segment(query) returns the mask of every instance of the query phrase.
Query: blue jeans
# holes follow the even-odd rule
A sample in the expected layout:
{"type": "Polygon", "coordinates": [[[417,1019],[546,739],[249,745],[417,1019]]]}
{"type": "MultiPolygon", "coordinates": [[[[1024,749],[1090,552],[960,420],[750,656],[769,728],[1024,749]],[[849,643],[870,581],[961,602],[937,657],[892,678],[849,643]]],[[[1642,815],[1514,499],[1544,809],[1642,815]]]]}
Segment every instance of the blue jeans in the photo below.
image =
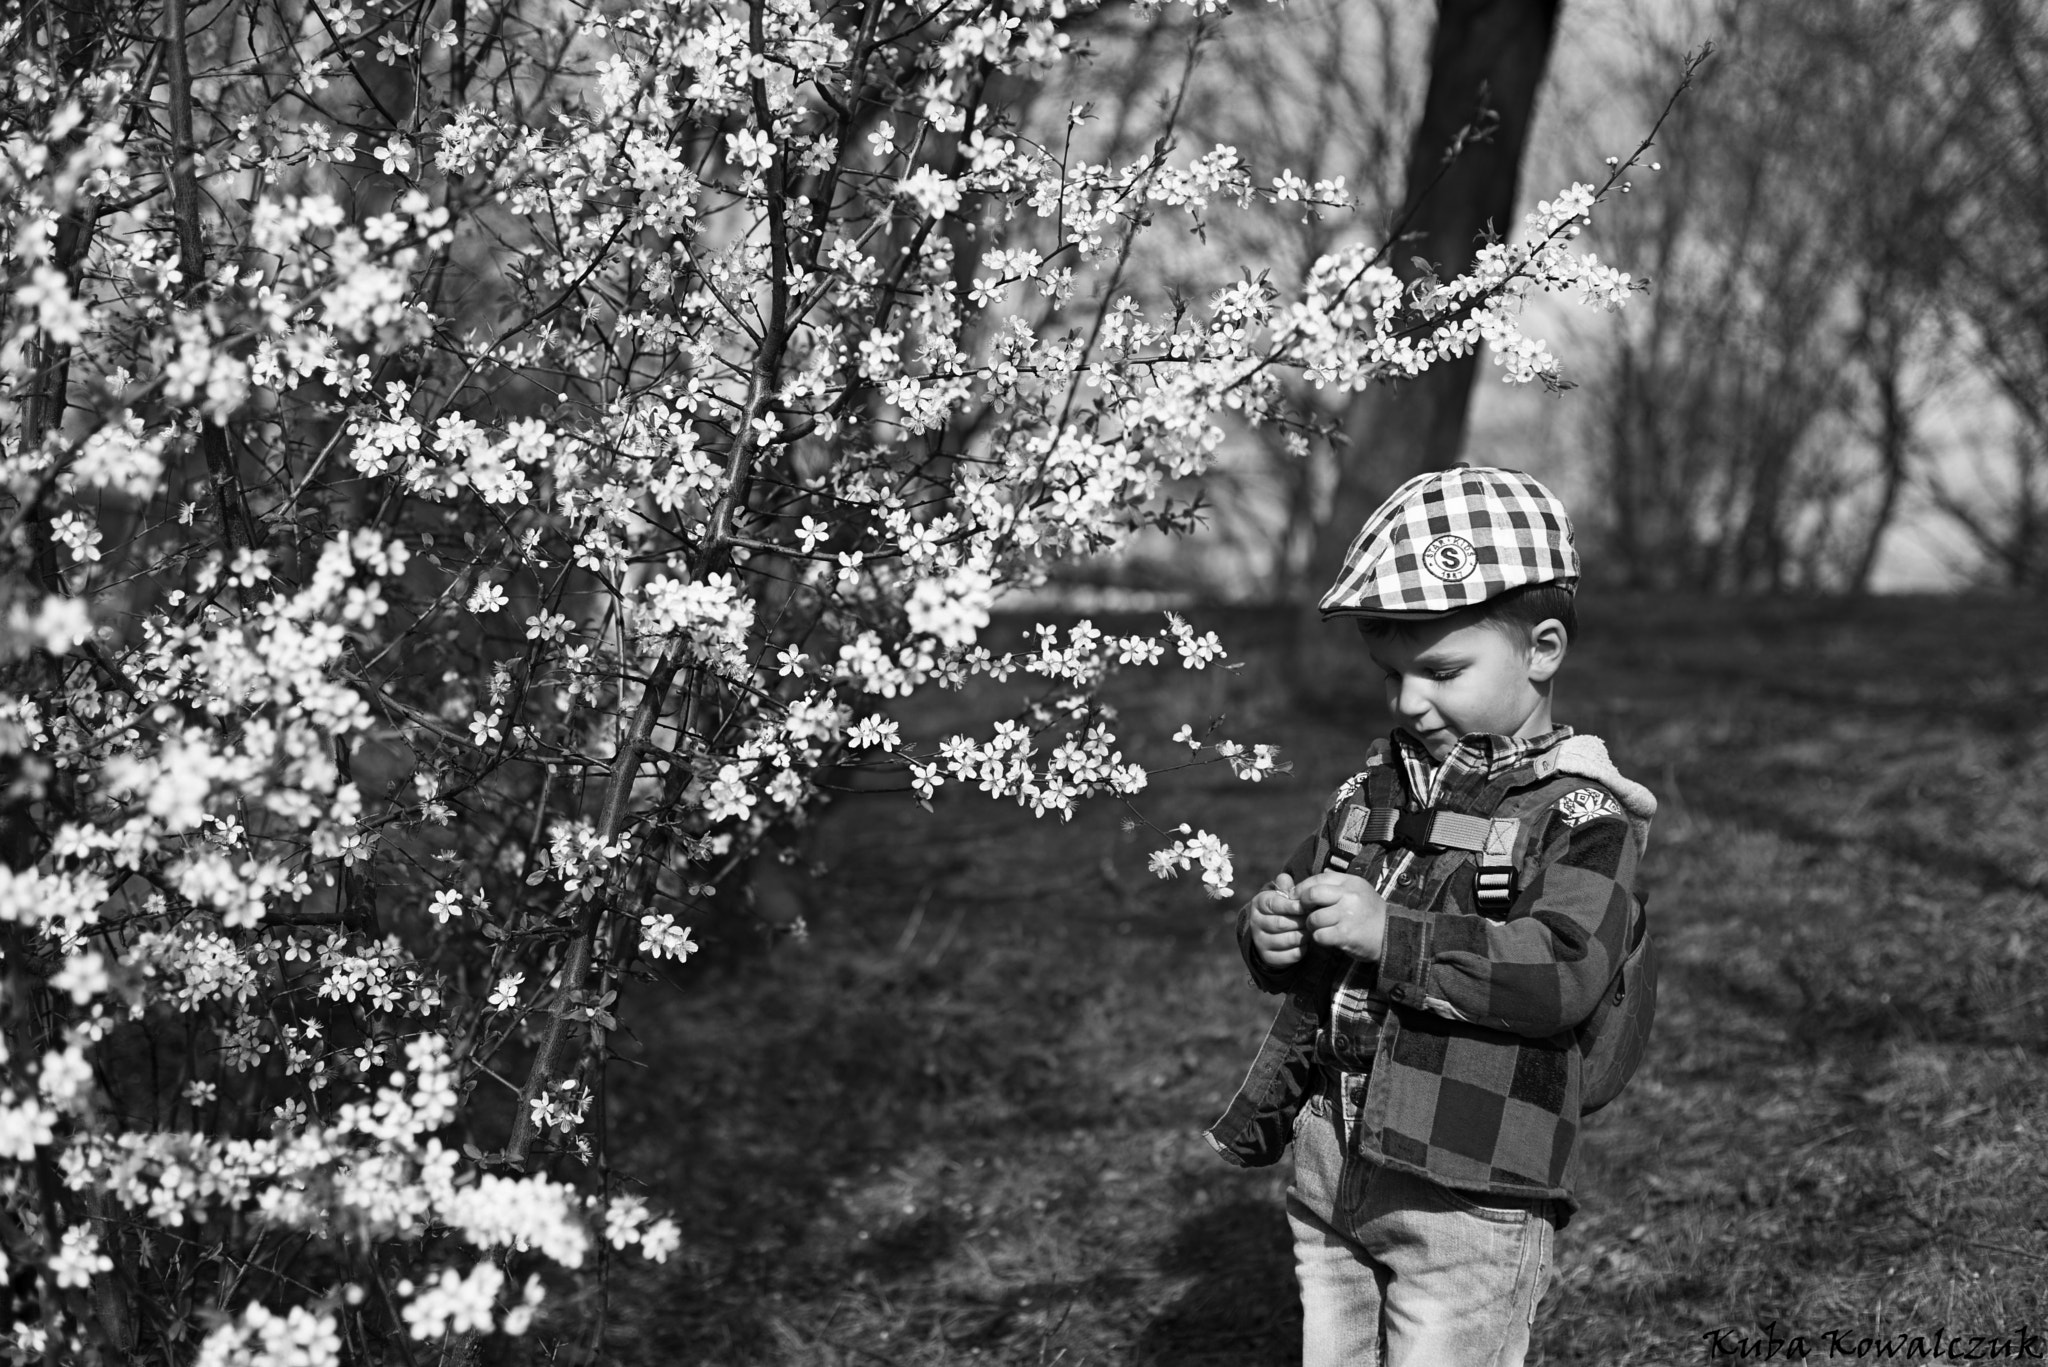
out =
{"type": "Polygon", "coordinates": [[[1547,1204],[1490,1206],[1424,1179],[1354,1157],[1345,1141],[1346,1112],[1356,1115],[1366,1078],[1346,1073],[1341,1099],[1333,1082],[1308,1101],[1296,1122],[1294,1180],[1286,1198],[1304,1317],[1303,1367],[1519,1367],[1525,1360],[1535,1308],[1549,1281],[1555,1224],[1547,1204]]]}

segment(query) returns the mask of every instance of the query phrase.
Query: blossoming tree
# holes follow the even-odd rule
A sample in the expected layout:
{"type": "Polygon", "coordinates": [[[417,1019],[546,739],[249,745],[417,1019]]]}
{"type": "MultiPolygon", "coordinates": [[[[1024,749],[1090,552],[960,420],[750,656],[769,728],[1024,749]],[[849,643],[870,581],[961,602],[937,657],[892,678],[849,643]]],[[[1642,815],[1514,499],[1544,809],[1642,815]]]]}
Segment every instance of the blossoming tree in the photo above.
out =
{"type": "MultiPolygon", "coordinates": [[[[1333,251],[1296,282],[1226,281],[1196,307],[1165,307],[1121,291],[1121,264],[1147,224],[1342,196],[1219,147],[1096,165],[1076,152],[1075,119],[1013,121],[1006,97],[1056,88],[1079,6],[1055,0],[659,0],[634,8],[559,0],[268,0],[200,10],[183,0],[38,1],[0,19],[12,81],[0,106],[6,326],[0,340],[0,920],[6,991],[0,1102],[0,1241],[16,1360],[417,1361],[498,1335],[575,1329],[544,1293],[610,1248],[662,1259],[680,1233],[589,1158],[620,983],[641,964],[688,957],[704,907],[817,808],[828,770],[891,768],[920,799],[959,786],[1065,818],[1091,794],[1138,795],[1156,762],[1127,749],[1097,691],[1118,667],[1211,664],[1222,643],[1174,617],[1153,634],[1041,628],[1020,651],[981,642],[992,605],[1057,560],[1189,519],[1161,490],[1206,468],[1225,417],[1280,422],[1277,375],[1354,389],[1488,346],[1513,379],[1541,379],[1556,363],[1516,322],[1532,290],[1620,305],[1632,282],[1568,246],[1604,188],[1573,185],[1461,279],[1404,290],[1367,240],[1333,251]],[[918,691],[1019,674],[1038,681],[1039,702],[981,735],[910,736],[896,714],[918,691]]],[[[1181,827],[1153,861],[1230,891],[1223,842],[1181,827]]],[[[1185,733],[1189,746],[1257,780],[1274,755],[1185,733]]]]}

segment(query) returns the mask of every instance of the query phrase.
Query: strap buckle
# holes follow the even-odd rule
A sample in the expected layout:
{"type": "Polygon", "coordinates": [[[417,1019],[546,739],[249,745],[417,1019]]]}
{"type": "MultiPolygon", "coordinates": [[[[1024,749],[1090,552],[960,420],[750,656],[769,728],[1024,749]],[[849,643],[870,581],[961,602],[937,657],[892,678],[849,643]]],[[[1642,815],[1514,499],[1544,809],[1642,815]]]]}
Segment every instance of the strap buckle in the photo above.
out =
{"type": "Polygon", "coordinates": [[[1393,821],[1392,842],[1420,851],[1435,849],[1456,849],[1477,852],[1485,849],[1492,822],[1487,818],[1429,808],[1400,812],[1393,821]]]}

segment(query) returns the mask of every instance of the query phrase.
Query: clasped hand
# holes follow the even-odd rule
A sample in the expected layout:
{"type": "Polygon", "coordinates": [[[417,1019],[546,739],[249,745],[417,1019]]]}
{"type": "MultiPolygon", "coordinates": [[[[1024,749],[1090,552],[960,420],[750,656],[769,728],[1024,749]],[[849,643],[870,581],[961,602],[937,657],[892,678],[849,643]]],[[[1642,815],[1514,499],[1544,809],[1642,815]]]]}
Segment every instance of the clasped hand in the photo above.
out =
{"type": "Polygon", "coordinates": [[[1345,873],[1323,872],[1296,884],[1283,872],[1274,885],[1253,897],[1249,918],[1253,946],[1268,968],[1280,969],[1298,962],[1302,958],[1304,934],[1316,944],[1341,951],[1363,960],[1378,960],[1384,940],[1386,903],[1365,879],[1345,873]]]}

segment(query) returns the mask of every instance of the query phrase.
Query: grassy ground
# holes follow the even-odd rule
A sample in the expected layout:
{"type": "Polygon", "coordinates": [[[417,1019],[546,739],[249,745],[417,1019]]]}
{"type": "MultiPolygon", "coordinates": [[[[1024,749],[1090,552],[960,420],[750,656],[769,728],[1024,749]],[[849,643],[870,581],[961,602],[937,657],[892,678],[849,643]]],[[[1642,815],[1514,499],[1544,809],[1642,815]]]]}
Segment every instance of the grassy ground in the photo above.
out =
{"type": "MultiPolygon", "coordinates": [[[[1593,601],[1560,711],[1663,799],[1647,872],[1665,964],[1658,1034],[1645,1073],[1587,1128],[1583,1213],[1566,1230],[1532,1360],[1547,1364],[1710,1361],[1709,1330],[1863,1334],[2048,1330],[2048,990],[2037,965],[2048,952],[2048,636],[2037,608],[1927,602],[1745,606],[1593,601]]],[[[1234,1090],[1272,1004],[1246,986],[1221,909],[1189,883],[1156,883],[1110,809],[1054,826],[975,800],[924,815],[904,797],[864,796],[834,810],[814,851],[833,871],[813,891],[809,939],[745,954],[736,936],[638,1003],[637,1069],[615,1072],[614,1150],[685,1223],[684,1250],[664,1268],[626,1271],[615,1288],[610,1354],[633,1364],[1277,1364],[1293,1360],[1298,1324],[1281,1199],[1285,1170],[1233,1171],[1198,1136],[1234,1090]]],[[[1231,734],[1285,745],[1295,774],[1257,787],[1205,770],[1150,796],[1148,816],[1215,828],[1238,850],[1244,892],[1274,867],[1382,720],[1363,675],[1300,707],[1281,685],[1270,617],[1195,613],[1231,641],[1246,667],[1211,680],[1176,679],[1132,700],[1132,716],[1156,734],[1227,708],[1231,734]]]]}

